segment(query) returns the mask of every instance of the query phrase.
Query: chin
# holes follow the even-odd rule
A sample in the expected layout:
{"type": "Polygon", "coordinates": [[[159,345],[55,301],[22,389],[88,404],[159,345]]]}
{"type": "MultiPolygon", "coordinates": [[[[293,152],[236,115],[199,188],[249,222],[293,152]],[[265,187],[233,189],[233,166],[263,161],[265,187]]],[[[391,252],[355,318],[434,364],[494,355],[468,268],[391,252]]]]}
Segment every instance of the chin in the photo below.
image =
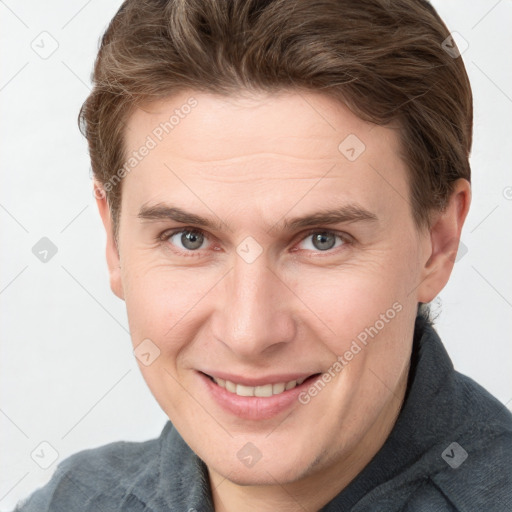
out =
{"type": "Polygon", "coordinates": [[[284,467],[272,461],[266,461],[262,459],[256,463],[253,467],[244,467],[238,464],[230,465],[221,464],[213,466],[214,471],[223,477],[236,484],[241,486],[286,485],[297,481],[304,477],[315,464],[314,463],[309,465],[302,463],[303,465],[294,462],[290,463],[290,459],[285,457],[275,457],[283,461],[287,461],[284,467]]]}

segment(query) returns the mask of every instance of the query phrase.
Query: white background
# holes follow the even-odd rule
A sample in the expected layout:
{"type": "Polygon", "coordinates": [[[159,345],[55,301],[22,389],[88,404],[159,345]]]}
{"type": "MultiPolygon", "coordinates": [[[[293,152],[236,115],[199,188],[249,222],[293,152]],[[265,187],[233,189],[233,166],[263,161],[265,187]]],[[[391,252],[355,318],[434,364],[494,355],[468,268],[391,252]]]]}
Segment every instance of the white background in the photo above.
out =
{"type": "MultiPolygon", "coordinates": [[[[1,456],[0,511],[11,510],[17,501],[48,481],[58,462],[75,452],[119,440],[143,440],[158,437],[167,419],[146,387],[133,357],[124,304],[110,292],[104,255],[105,235],[91,192],[90,169],[85,139],[79,133],[76,121],[79,108],[89,92],[91,72],[100,36],[122,2],[112,0],[32,2],[0,1],[0,40],[1,54],[0,95],[1,108],[0,129],[1,171],[0,208],[1,242],[0,281],[1,334],[0,409],[1,456]],[[46,470],[37,466],[30,454],[45,440],[58,452],[58,460],[46,470]],[[50,238],[59,251],[48,263],[41,263],[31,249],[43,236],[50,238]],[[31,48],[44,37],[46,50],[58,42],[57,50],[44,60],[31,48]]],[[[440,295],[436,325],[457,369],[475,379],[504,403],[512,402],[512,271],[512,175],[511,168],[512,71],[510,52],[512,45],[512,1],[438,0],[432,2],[451,30],[460,33],[469,45],[463,56],[473,87],[475,115],[472,167],[473,203],[461,237],[468,252],[456,263],[450,282],[440,295]]]]}

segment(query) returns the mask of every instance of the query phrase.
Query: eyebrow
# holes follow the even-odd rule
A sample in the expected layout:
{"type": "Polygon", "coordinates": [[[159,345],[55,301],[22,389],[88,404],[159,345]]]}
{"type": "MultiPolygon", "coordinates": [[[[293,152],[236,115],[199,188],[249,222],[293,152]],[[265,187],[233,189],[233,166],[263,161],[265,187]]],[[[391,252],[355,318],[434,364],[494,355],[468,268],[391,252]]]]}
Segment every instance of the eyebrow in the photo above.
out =
{"type": "MultiPolygon", "coordinates": [[[[269,231],[277,229],[288,230],[292,231],[303,228],[312,227],[320,224],[325,225],[331,225],[340,223],[365,222],[377,222],[378,218],[375,213],[371,212],[357,204],[347,204],[334,209],[324,209],[314,213],[288,219],[286,219],[282,222],[279,221],[270,228],[269,231]]],[[[178,207],[159,203],[154,205],[144,205],[141,207],[137,217],[143,220],[173,220],[181,223],[188,224],[208,229],[221,230],[226,227],[222,221],[210,219],[187,211],[178,207]]],[[[233,231],[228,226],[228,231],[233,231]]]]}

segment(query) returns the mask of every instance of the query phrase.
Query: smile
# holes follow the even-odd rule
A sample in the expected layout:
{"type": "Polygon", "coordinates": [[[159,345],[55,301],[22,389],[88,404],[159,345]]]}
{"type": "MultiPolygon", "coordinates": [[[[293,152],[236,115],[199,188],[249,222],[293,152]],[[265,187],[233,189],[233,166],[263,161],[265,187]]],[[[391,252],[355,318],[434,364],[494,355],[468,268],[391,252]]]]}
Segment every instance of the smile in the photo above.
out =
{"type": "Polygon", "coordinates": [[[249,386],[235,383],[231,381],[213,377],[210,377],[216,384],[230,392],[239,396],[250,397],[254,396],[257,397],[269,397],[274,395],[278,395],[286,391],[290,390],[303,383],[306,379],[306,377],[291,381],[272,384],[266,384],[258,386],[249,386]]]}
{"type": "Polygon", "coordinates": [[[298,397],[300,393],[322,374],[321,373],[309,374],[284,374],[255,378],[237,376],[219,372],[215,377],[199,370],[197,374],[205,392],[224,412],[242,419],[257,421],[266,420],[287,412],[299,404],[298,397]]]}

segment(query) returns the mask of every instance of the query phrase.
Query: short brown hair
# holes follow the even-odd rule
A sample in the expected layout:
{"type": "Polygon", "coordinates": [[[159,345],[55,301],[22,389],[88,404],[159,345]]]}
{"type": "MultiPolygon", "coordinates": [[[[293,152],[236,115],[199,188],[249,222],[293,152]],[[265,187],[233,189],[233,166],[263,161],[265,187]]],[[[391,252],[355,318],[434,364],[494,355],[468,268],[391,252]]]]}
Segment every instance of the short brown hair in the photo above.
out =
{"type": "MultiPolygon", "coordinates": [[[[123,137],[127,119],[137,106],[189,89],[227,95],[247,91],[309,90],[324,93],[340,100],[362,119],[383,125],[395,122],[399,128],[402,157],[409,171],[410,201],[415,222],[418,227],[430,226],[430,212],[444,209],[456,178],[470,179],[469,157],[472,140],[473,109],[470,83],[461,58],[444,50],[442,44],[451,34],[432,6],[425,0],[217,0],[125,0],[103,36],[93,72],[93,89],[80,110],[79,125],[88,142],[94,176],[102,184],[107,183],[126,160],[123,137]]],[[[120,184],[106,191],[117,240],[121,193],[120,184]]]]}

